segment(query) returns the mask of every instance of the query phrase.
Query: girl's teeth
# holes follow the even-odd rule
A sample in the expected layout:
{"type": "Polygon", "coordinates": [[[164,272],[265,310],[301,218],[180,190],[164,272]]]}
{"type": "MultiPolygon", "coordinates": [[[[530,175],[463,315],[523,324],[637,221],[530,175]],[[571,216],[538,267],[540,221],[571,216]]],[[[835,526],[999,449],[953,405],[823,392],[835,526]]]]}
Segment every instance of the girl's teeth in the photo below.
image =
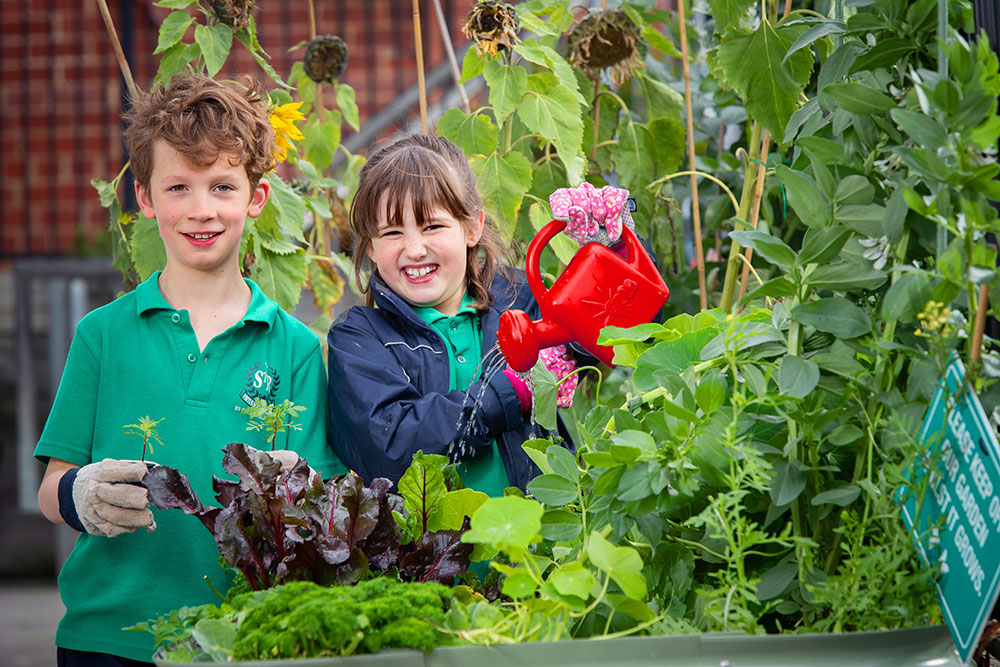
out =
{"type": "Polygon", "coordinates": [[[409,277],[414,278],[422,277],[428,274],[433,270],[432,267],[423,267],[418,269],[406,269],[405,272],[409,277]]]}
{"type": "Polygon", "coordinates": [[[197,240],[203,240],[211,238],[215,236],[215,233],[202,233],[200,234],[197,233],[188,235],[197,240]]]}

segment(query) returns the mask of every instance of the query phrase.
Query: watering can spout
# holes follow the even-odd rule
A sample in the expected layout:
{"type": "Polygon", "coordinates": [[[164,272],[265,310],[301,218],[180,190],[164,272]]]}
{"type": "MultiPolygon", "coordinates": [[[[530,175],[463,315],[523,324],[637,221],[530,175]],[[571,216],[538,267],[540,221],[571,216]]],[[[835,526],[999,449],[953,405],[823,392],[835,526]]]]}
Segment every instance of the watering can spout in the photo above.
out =
{"type": "Polygon", "coordinates": [[[651,321],[669,297],[669,291],[658,271],[632,231],[625,226],[622,230],[627,259],[598,243],[588,243],[579,250],[550,289],[542,281],[539,266],[540,255],[546,244],[566,226],[565,221],[553,220],[538,233],[529,246],[526,261],[528,284],[539,305],[542,318],[534,322],[523,310],[505,312],[500,319],[498,337],[500,348],[508,363],[517,372],[527,372],[535,365],[540,350],[574,341],[607,365],[612,365],[614,348],[596,343],[601,330],[605,326],[629,327],[651,321]]]}

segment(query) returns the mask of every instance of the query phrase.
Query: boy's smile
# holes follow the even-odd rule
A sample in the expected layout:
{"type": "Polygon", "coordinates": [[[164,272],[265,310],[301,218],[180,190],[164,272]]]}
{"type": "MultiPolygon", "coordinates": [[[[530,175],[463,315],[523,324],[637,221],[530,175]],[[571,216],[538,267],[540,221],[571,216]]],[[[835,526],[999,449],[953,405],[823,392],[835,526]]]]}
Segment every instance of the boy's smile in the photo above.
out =
{"type": "Polygon", "coordinates": [[[153,145],[153,168],[148,189],[136,184],[137,200],[144,215],[155,219],[166,250],[167,266],[176,270],[183,268],[211,272],[230,266],[237,269],[239,245],[247,217],[257,217],[266,203],[270,184],[264,179],[252,191],[244,165],[233,162],[227,154],[220,154],[214,163],[205,167],[194,166],[180,152],[161,139],[153,145]]]}
{"type": "Polygon", "coordinates": [[[399,296],[412,305],[434,308],[451,317],[457,313],[466,289],[467,250],[478,242],[482,229],[482,219],[467,227],[446,210],[438,206],[431,212],[422,226],[418,226],[411,206],[407,205],[405,217],[399,225],[386,220],[384,205],[376,237],[372,239],[369,255],[386,284],[399,296]]]}

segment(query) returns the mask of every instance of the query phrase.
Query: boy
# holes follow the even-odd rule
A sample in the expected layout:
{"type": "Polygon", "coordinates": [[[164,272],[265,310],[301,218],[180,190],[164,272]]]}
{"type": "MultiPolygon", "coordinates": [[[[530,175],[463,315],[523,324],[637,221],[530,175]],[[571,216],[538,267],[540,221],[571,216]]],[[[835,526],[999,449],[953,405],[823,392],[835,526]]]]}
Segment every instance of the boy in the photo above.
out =
{"type": "Polygon", "coordinates": [[[179,607],[218,601],[206,579],[220,591],[227,586],[213,538],[194,518],[175,511],[151,513],[143,486],[142,439],[122,429],[145,415],[156,421],[161,442],[149,458],[185,473],[200,498],[213,498],[212,474],[223,474],[221,447],[235,440],[270,450],[259,434],[246,431],[247,417],[239,411],[258,397],[275,404],[287,399],[307,408],[296,421],[301,428],[280,434],[275,449],[295,449],[326,477],[344,471],[324,439],[327,410],[325,369],[317,338],[240,275],[239,249],[246,218],[259,216],[269,197],[269,182],[262,176],[274,167],[275,139],[268,117],[267,101],[255,84],[246,89],[194,75],[180,75],[134,103],[126,133],[138,202],[144,215],[155,219],[166,250],[166,266],[129,293],[87,315],[77,327],[58,392],[34,456],[48,464],[38,495],[42,511],[53,523],[66,523],[82,532],[58,578],[66,612],[55,635],[59,666],[149,664],[153,650],[151,634],[121,630],[179,607]]]}

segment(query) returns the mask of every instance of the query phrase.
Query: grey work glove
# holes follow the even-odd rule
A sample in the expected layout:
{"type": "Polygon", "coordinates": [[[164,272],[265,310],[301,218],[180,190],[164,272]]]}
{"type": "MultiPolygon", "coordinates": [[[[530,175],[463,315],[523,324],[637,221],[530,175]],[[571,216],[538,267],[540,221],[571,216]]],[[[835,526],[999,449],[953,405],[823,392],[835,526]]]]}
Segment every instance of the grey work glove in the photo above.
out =
{"type": "MultiPolygon", "coordinates": [[[[280,449],[271,451],[266,453],[281,464],[282,470],[284,472],[290,471],[298,462],[301,458],[296,451],[280,449]]],[[[309,483],[315,485],[318,481],[322,481],[319,473],[310,466],[309,469],[309,483]]]]}
{"type": "Polygon", "coordinates": [[[105,459],[79,468],[72,486],[72,498],[81,523],[86,531],[93,535],[112,537],[144,528],[151,533],[156,526],[152,513],[148,508],[148,493],[146,488],[132,483],[143,481],[147,468],[144,462],[105,459]]]}

